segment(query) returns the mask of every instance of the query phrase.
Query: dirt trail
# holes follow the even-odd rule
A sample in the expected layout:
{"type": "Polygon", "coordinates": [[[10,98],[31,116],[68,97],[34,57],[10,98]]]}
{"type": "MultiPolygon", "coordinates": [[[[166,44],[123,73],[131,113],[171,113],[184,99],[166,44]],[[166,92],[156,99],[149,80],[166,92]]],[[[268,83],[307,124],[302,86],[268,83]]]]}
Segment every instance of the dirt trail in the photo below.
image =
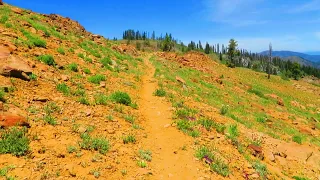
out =
{"type": "Polygon", "coordinates": [[[201,166],[200,162],[195,160],[194,155],[194,150],[191,148],[195,140],[190,137],[185,135],[172,126],[166,127],[172,123],[172,107],[165,99],[154,96],[153,93],[157,88],[157,82],[153,77],[155,69],[147,58],[145,62],[148,68],[146,74],[143,79],[143,85],[140,104],[142,116],[146,119],[143,124],[147,134],[147,138],[144,142],[144,148],[148,148],[152,150],[153,156],[151,167],[153,175],[150,179],[197,179],[204,176],[199,170],[201,166]],[[182,147],[186,147],[185,151],[182,147]]]}

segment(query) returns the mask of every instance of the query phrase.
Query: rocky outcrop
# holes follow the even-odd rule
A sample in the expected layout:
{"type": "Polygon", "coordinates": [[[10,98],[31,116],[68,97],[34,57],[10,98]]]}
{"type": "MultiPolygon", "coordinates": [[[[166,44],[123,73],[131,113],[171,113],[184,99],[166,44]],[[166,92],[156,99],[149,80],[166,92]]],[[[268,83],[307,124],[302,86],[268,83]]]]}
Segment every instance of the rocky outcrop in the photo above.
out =
{"type": "Polygon", "coordinates": [[[8,77],[14,77],[19,78],[25,80],[30,80],[28,75],[32,74],[32,71],[28,64],[24,62],[21,58],[16,57],[12,55],[10,55],[10,51],[5,47],[0,47],[0,75],[8,77]]]}
{"type": "Polygon", "coordinates": [[[26,120],[24,117],[13,114],[5,113],[1,114],[0,115],[0,127],[2,128],[6,128],[16,126],[21,126],[28,127],[29,129],[30,125],[26,120]]]}
{"type": "Polygon", "coordinates": [[[0,5],[3,5],[3,1],[1,0],[0,1],[0,5]]]}

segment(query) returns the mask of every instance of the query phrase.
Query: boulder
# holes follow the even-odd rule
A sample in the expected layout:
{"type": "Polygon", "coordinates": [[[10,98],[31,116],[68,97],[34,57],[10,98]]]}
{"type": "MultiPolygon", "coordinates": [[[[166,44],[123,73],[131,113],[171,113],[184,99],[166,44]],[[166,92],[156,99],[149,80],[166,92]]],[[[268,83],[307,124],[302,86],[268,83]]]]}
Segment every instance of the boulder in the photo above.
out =
{"type": "Polygon", "coordinates": [[[29,128],[30,126],[28,122],[27,123],[26,118],[23,117],[18,115],[6,113],[2,113],[4,114],[0,114],[0,127],[2,128],[6,128],[14,126],[22,126],[27,127],[29,128]]]}
{"type": "Polygon", "coordinates": [[[0,0],[0,5],[4,5],[3,4],[2,0],[0,0]]]}
{"type": "Polygon", "coordinates": [[[0,58],[0,75],[2,75],[8,77],[14,77],[29,81],[30,79],[28,75],[32,74],[32,71],[28,64],[21,59],[12,55],[5,58],[0,58]]]}

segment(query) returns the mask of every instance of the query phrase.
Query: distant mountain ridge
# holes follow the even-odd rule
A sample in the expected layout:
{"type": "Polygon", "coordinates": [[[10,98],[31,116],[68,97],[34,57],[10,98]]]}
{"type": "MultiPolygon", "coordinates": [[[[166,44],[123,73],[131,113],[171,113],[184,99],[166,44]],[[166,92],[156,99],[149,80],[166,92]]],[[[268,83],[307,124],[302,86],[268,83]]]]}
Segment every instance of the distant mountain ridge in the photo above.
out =
{"type": "MultiPolygon", "coordinates": [[[[303,65],[312,66],[319,68],[320,68],[320,55],[311,55],[303,53],[296,52],[290,51],[273,51],[271,55],[279,57],[285,60],[291,60],[289,61],[297,62],[303,65]]],[[[269,51],[264,51],[259,54],[266,55],[270,54],[269,53],[269,51]]]]}

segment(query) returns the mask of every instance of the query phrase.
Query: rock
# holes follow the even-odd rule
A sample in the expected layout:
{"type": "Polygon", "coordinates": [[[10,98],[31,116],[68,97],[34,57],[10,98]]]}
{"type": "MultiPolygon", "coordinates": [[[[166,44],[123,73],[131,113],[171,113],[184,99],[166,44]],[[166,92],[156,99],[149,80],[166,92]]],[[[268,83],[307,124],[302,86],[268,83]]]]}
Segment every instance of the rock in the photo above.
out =
{"type": "Polygon", "coordinates": [[[17,34],[9,32],[3,32],[2,35],[5,36],[11,37],[17,39],[19,36],[17,34]]]}
{"type": "Polygon", "coordinates": [[[85,111],[85,115],[88,117],[89,115],[90,117],[92,113],[93,112],[89,109],[85,111]]]}
{"type": "Polygon", "coordinates": [[[29,124],[24,117],[13,114],[3,113],[4,114],[0,114],[0,127],[6,128],[14,126],[22,126],[30,128],[30,126],[29,124]]]}
{"type": "Polygon", "coordinates": [[[102,81],[101,83],[100,81],[100,86],[101,88],[105,88],[106,86],[106,82],[102,81]]]}
{"type": "Polygon", "coordinates": [[[257,157],[263,160],[264,158],[264,156],[262,152],[262,148],[258,146],[251,144],[247,147],[250,151],[251,151],[253,156],[257,157]]]}
{"type": "Polygon", "coordinates": [[[109,134],[115,134],[115,130],[112,128],[108,128],[107,131],[109,134]]]}
{"type": "Polygon", "coordinates": [[[259,179],[260,175],[259,177],[259,174],[255,173],[251,175],[250,174],[250,178],[257,179],[259,179]]]}
{"type": "Polygon", "coordinates": [[[13,8],[11,9],[12,11],[13,12],[17,14],[22,15],[23,11],[22,9],[17,8],[13,8]]]}
{"type": "Polygon", "coordinates": [[[184,84],[186,83],[181,77],[177,76],[176,75],[176,80],[181,83],[184,84]]]}
{"type": "Polygon", "coordinates": [[[272,162],[275,162],[275,158],[273,153],[271,152],[269,152],[266,154],[266,158],[272,162]]]}
{"type": "Polygon", "coordinates": [[[81,126],[81,127],[78,128],[77,132],[81,134],[86,132],[87,130],[87,129],[81,126]]]}
{"type": "Polygon", "coordinates": [[[4,5],[3,4],[2,0],[0,0],[0,5],[4,5]]]}
{"type": "Polygon", "coordinates": [[[2,103],[0,100],[0,111],[3,111],[4,109],[3,101],[2,103]]]}
{"type": "Polygon", "coordinates": [[[38,96],[40,97],[35,97],[34,96],[33,101],[45,102],[49,101],[49,99],[45,97],[42,97],[38,96]]]}
{"type": "Polygon", "coordinates": [[[167,128],[171,126],[170,124],[166,124],[165,126],[164,124],[164,128],[167,128]]]}
{"type": "Polygon", "coordinates": [[[2,58],[2,59],[0,62],[0,75],[2,75],[8,77],[14,77],[29,81],[30,79],[28,75],[32,74],[32,71],[28,64],[26,63],[21,59],[17,57],[11,56],[10,56],[6,58],[2,58]]]}
{"type": "Polygon", "coordinates": [[[278,99],[277,104],[281,106],[284,106],[284,103],[282,99],[278,99]]]}
{"type": "Polygon", "coordinates": [[[211,135],[207,137],[211,140],[215,139],[215,136],[211,135]]]}
{"type": "Polygon", "coordinates": [[[62,75],[61,78],[62,81],[68,81],[69,80],[69,76],[65,75],[62,75]]]}

